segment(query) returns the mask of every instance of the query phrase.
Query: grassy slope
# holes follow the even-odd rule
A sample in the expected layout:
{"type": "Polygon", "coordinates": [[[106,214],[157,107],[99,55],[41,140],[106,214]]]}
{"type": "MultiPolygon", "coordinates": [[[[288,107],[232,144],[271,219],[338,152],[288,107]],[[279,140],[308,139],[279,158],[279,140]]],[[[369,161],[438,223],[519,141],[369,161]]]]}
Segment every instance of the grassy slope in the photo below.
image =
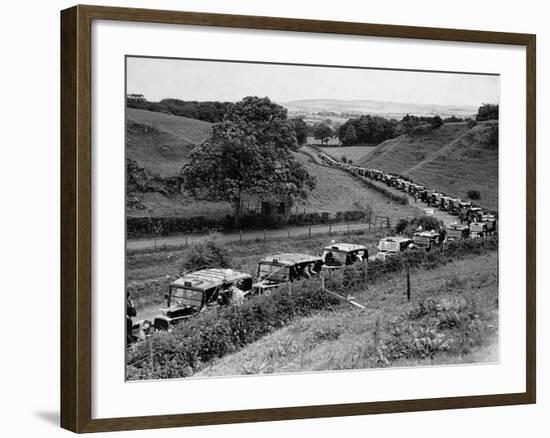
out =
{"type": "Polygon", "coordinates": [[[372,152],[376,148],[373,146],[347,146],[343,147],[321,147],[320,149],[325,153],[339,160],[344,156],[348,159],[352,159],[353,163],[357,163],[362,160],[372,152]]]}
{"type": "MultiPolygon", "coordinates": [[[[211,133],[211,123],[188,118],[150,111],[127,108],[127,157],[136,161],[144,168],[162,176],[170,176],[178,174],[194,147],[209,137],[211,133]]],[[[128,214],[132,216],[172,216],[189,217],[201,215],[221,218],[230,213],[231,209],[229,203],[200,201],[181,195],[168,197],[156,192],[131,194],[133,198],[138,199],[145,209],[128,210],[128,214]]]]}
{"type": "Polygon", "coordinates": [[[150,111],[128,108],[127,113],[128,124],[127,129],[127,156],[136,161],[143,167],[162,176],[168,176],[177,175],[194,147],[209,137],[211,132],[211,124],[198,120],[150,111]]]}
{"type": "Polygon", "coordinates": [[[315,176],[317,183],[316,187],[305,202],[300,203],[300,206],[305,207],[307,211],[323,211],[330,212],[360,210],[370,205],[373,209],[375,215],[381,215],[388,216],[393,219],[416,215],[417,211],[413,206],[404,206],[388,203],[388,198],[380,193],[365,186],[347,172],[313,163],[311,157],[305,154],[295,153],[294,157],[304,165],[310,175],[315,176]]]}
{"type": "MultiPolygon", "coordinates": [[[[329,168],[315,163],[312,156],[302,153],[294,153],[294,158],[303,164],[311,175],[315,176],[318,185],[309,195],[308,200],[297,202],[298,212],[303,212],[304,208],[306,212],[326,212],[351,211],[361,209],[371,205],[376,215],[388,216],[392,219],[414,216],[417,212],[413,207],[387,203],[388,199],[380,193],[366,187],[350,175],[342,170],[329,168]]],[[[176,216],[185,217],[200,216],[217,217],[221,218],[233,212],[229,203],[200,201],[179,195],[168,198],[158,193],[143,193],[135,195],[146,208],[142,210],[128,211],[131,216],[176,216]]]]}
{"type": "Polygon", "coordinates": [[[464,123],[449,123],[427,133],[413,136],[404,135],[382,143],[357,163],[361,165],[407,176],[419,183],[458,197],[465,198],[468,190],[473,189],[479,190],[482,196],[479,204],[491,209],[498,209],[498,148],[491,148],[487,146],[491,122],[481,124],[469,130],[464,123]]]}
{"type": "MultiPolygon", "coordinates": [[[[463,354],[451,354],[444,351],[438,353],[432,358],[418,358],[398,359],[388,363],[381,363],[378,356],[372,354],[375,339],[390,339],[389,329],[396,318],[416,307],[421,300],[432,299],[450,309],[456,309],[474,301],[474,308],[488,326],[498,328],[498,292],[496,272],[497,252],[458,261],[433,270],[414,272],[411,277],[413,298],[409,304],[403,296],[404,280],[394,277],[390,281],[370,286],[368,290],[356,292],[356,300],[365,304],[368,309],[362,310],[350,308],[334,312],[328,312],[301,319],[282,329],[277,331],[233,354],[214,361],[197,376],[207,376],[336,370],[379,367],[384,366],[409,366],[487,362],[497,360],[496,332],[482,340],[481,345],[463,354]]],[[[459,342],[461,334],[457,329],[441,330],[453,342],[459,342]]],[[[409,321],[417,327],[430,323],[427,317],[409,321]]]]}

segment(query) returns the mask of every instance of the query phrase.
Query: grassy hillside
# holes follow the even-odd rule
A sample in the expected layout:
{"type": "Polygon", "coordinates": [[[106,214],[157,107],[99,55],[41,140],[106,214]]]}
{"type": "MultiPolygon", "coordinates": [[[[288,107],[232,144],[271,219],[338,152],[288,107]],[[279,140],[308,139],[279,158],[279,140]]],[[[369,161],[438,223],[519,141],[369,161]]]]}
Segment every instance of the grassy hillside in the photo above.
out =
{"type": "Polygon", "coordinates": [[[127,157],[136,161],[140,166],[161,176],[170,176],[177,175],[194,147],[209,137],[211,133],[211,124],[203,121],[161,113],[131,108],[127,108],[127,157]]]}
{"type": "Polygon", "coordinates": [[[343,146],[341,147],[320,147],[321,150],[328,155],[329,155],[338,160],[341,160],[343,156],[353,161],[353,163],[357,163],[362,160],[372,152],[376,148],[372,146],[343,146]]]}
{"type": "Polygon", "coordinates": [[[492,134],[493,126],[499,126],[497,121],[480,123],[471,129],[464,123],[448,123],[438,128],[421,134],[404,135],[382,143],[360,160],[356,164],[407,176],[416,182],[458,197],[465,198],[468,190],[479,190],[482,198],[477,203],[490,209],[498,210],[498,145],[494,144],[492,134]]]}
{"type": "Polygon", "coordinates": [[[350,307],[302,318],[233,354],[212,362],[196,376],[213,376],[318,371],[401,366],[417,366],[490,362],[498,360],[497,330],[498,314],[497,252],[453,262],[442,267],[411,273],[413,299],[409,303],[404,296],[405,278],[395,277],[388,281],[369,285],[368,290],[358,290],[353,294],[356,300],[366,305],[366,309],[360,310],[350,307]]]}
{"type": "MultiPolygon", "coordinates": [[[[416,215],[418,211],[413,207],[389,203],[387,198],[380,193],[365,186],[348,173],[338,169],[329,168],[315,163],[312,155],[308,155],[304,153],[293,153],[294,158],[304,165],[308,172],[316,178],[317,185],[305,201],[298,201],[296,207],[298,212],[326,212],[335,213],[339,211],[355,211],[363,209],[370,205],[375,215],[388,216],[393,220],[416,215]]],[[[222,218],[233,213],[230,204],[223,202],[217,202],[201,201],[179,194],[167,196],[157,192],[147,192],[145,193],[132,193],[131,198],[136,200],[142,208],[133,208],[129,207],[128,214],[137,217],[158,216],[169,217],[174,216],[185,217],[202,216],[222,218]]]]}
{"type": "Polygon", "coordinates": [[[375,215],[388,216],[393,219],[413,216],[418,212],[413,206],[405,206],[389,203],[387,197],[380,193],[367,187],[351,175],[341,170],[313,163],[309,156],[301,153],[294,153],[295,158],[302,163],[309,173],[316,178],[316,188],[311,191],[307,200],[299,203],[300,207],[312,212],[326,211],[326,212],[349,211],[362,209],[370,205],[375,215]]]}

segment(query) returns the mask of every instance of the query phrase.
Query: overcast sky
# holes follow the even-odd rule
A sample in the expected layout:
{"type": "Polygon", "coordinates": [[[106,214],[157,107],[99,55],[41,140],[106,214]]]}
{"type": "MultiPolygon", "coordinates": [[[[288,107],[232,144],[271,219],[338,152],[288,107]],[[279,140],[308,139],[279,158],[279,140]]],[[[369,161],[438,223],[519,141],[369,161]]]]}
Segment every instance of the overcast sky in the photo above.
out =
{"type": "Polygon", "coordinates": [[[127,92],[142,94],[150,101],[157,101],[166,98],[176,98],[184,100],[197,100],[236,101],[250,95],[267,96],[278,103],[304,99],[316,99],[373,100],[410,103],[478,106],[482,103],[499,103],[499,81],[498,76],[449,73],[435,73],[388,70],[337,68],[208,61],[174,59],[138,58],[127,58],[127,92]]]}

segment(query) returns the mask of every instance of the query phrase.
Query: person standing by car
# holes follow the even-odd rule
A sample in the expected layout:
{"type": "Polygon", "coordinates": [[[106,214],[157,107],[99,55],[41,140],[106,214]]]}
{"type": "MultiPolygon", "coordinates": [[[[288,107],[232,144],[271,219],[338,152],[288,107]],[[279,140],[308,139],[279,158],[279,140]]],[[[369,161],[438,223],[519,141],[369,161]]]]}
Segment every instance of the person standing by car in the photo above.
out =
{"type": "Polygon", "coordinates": [[[127,291],[127,307],[126,322],[127,326],[126,328],[127,340],[127,344],[128,344],[132,343],[133,337],[132,331],[133,327],[132,317],[136,317],[137,313],[136,309],[130,297],[130,293],[131,292],[127,291]]]}
{"type": "Polygon", "coordinates": [[[245,299],[245,292],[234,284],[230,287],[231,297],[231,304],[239,306],[243,304],[245,299]]]}

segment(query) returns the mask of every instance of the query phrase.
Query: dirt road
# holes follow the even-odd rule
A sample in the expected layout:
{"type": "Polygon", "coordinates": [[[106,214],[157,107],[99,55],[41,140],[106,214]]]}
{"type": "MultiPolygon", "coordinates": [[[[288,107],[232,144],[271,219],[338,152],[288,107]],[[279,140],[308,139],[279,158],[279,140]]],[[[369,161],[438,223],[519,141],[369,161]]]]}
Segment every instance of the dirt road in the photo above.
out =
{"type": "MultiPolygon", "coordinates": [[[[303,226],[294,226],[282,229],[250,231],[242,232],[222,233],[216,237],[217,242],[224,243],[249,240],[268,240],[272,238],[287,238],[319,235],[333,233],[337,234],[349,231],[363,231],[375,228],[367,223],[344,223],[342,224],[303,226]]],[[[200,242],[210,238],[208,234],[201,235],[193,234],[194,235],[163,237],[152,239],[127,240],[127,250],[134,251],[159,248],[164,247],[181,247],[200,242]]]]}

